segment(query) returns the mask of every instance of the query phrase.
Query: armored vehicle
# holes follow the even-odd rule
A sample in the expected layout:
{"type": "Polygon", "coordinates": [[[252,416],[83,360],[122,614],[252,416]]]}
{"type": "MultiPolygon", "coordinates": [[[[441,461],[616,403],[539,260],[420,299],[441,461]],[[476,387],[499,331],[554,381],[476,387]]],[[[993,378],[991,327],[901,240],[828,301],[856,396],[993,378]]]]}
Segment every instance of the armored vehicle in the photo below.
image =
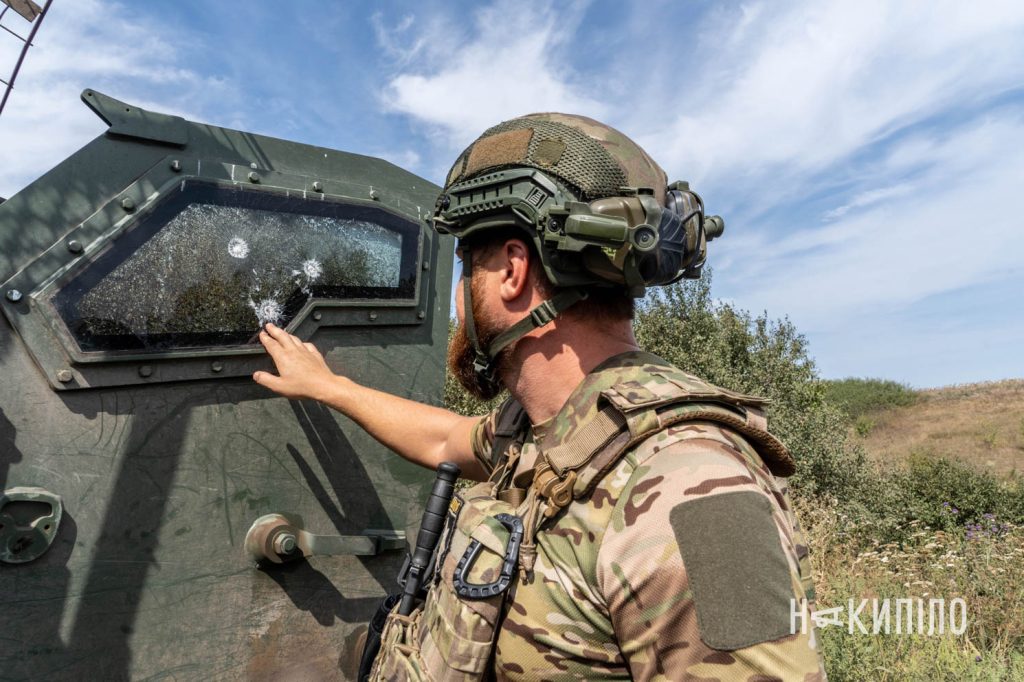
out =
{"type": "Polygon", "coordinates": [[[255,334],[269,320],[317,346],[335,369],[381,390],[436,404],[441,401],[449,314],[453,245],[426,222],[439,188],[383,160],[259,136],[144,110],[89,89],[81,99],[110,126],[104,133],[0,206],[0,679],[346,679],[354,675],[358,631],[394,583],[433,476],[386,450],[353,423],[318,404],[275,397],[250,379],[255,369],[273,369],[255,334]]]}

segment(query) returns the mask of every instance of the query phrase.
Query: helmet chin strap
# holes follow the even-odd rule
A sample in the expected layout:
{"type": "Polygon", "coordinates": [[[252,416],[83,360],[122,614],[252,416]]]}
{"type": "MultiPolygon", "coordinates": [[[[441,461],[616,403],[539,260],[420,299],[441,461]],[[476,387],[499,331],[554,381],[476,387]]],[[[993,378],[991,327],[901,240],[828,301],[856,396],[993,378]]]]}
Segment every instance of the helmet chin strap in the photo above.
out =
{"type": "Polygon", "coordinates": [[[499,353],[515,341],[534,330],[550,323],[560,314],[576,303],[587,298],[587,292],[581,288],[567,288],[533,308],[527,316],[512,325],[496,337],[486,350],[481,347],[473,314],[472,299],[472,250],[463,246],[463,275],[464,317],[467,336],[475,352],[474,363],[474,371],[480,381],[491,387],[498,388],[501,382],[496,375],[496,359],[499,353]]]}

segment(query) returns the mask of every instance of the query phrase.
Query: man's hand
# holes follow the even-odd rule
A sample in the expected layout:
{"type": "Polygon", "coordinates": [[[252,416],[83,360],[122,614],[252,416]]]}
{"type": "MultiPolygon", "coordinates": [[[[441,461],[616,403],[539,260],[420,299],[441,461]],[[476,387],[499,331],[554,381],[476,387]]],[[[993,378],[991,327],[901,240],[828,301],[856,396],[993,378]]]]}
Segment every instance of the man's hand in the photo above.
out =
{"type": "Polygon", "coordinates": [[[254,373],[253,378],[257,383],[288,398],[308,398],[323,400],[328,388],[337,377],[329,368],[321,354],[312,343],[304,343],[294,336],[272,324],[268,323],[259,335],[259,339],[273,360],[278,372],[277,377],[269,372],[259,371],[254,373]]]}
{"type": "Polygon", "coordinates": [[[464,417],[444,409],[406,399],[363,386],[345,377],[334,374],[313,344],[306,343],[272,324],[267,324],[258,337],[275,363],[278,374],[260,371],[254,373],[253,378],[259,384],[287,398],[310,398],[323,403],[349,417],[385,446],[411,461],[434,470],[442,461],[455,462],[467,477],[484,481],[488,474],[474,456],[471,443],[471,432],[480,417],[464,417]]]}

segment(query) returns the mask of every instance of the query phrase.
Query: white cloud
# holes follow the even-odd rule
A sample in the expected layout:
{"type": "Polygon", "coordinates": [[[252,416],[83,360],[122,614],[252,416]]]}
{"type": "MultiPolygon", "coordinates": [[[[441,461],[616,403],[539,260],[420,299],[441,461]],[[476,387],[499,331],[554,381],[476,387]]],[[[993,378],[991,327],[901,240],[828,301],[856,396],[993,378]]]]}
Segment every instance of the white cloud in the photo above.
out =
{"type": "Polygon", "coordinates": [[[909,194],[915,188],[910,182],[896,185],[865,191],[854,196],[849,202],[827,212],[823,215],[825,220],[834,220],[847,214],[851,209],[867,207],[889,199],[909,194]]]}
{"type": "Polygon", "coordinates": [[[735,299],[741,307],[792,317],[826,356],[821,364],[834,374],[881,373],[925,384],[1019,375],[1020,363],[1007,357],[967,360],[997,337],[1006,349],[1022,340],[1018,323],[991,318],[950,335],[934,327],[935,317],[919,315],[982,285],[1011,291],[1024,285],[1024,234],[1016,217],[1024,165],[1024,123],[1019,94],[1024,78],[1024,4],[992,2],[980,7],[953,3],[803,2],[786,6],[757,4],[706,16],[701,24],[705,59],[690,65],[690,88],[675,103],[678,114],[666,121],[662,112],[640,108],[626,115],[628,128],[651,130],[641,139],[673,176],[691,179],[713,209],[726,210],[727,237],[711,246],[710,261],[717,270],[716,290],[735,299]]]}
{"type": "MultiPolygon", "coordinates": [[[[78,99],[82,90],[90,86],[141,107],[168,113],[186,114],[167,103],[186,100],[186,93],[215,89],[218,81],[202,78],[193,71],[180,66],[178,56],[182,38],[169,36],[164,28],[136,17],[123,5],[95,0],[54,3],[37,34],[0,121],[0,196],[8,197],[106,129],[104,124],[78,99]],[[158,94],[163,92],[174,92],[174,97],[158,94]]],[[[5,56],[0,65],[5,71],[14,63],[5,56]]]]}
{"type": "Polygon", "coordinates": [[[370,18],[376,40],[385,53],[403,66],[420,56],[430,45],[427,34],[421,31],[421,27],[417,26],[416,17],[411,14],[405,15],[392,24],[388,24],[381,12],[376,12],[370,18]]]}
{"type": "Polygon", "coordinates": [[[1019,254],[1024,253],[1024,236],[1012,207],[1019,201],[1020,178],[1024,177],[1024,156],[1005,153],[1009,149],[1024,149],[1024,120],[1018,116],[991,118],[926,145],[910,139],[880,165],[887,166],[906,158],[906,148],[914,149],[917,159],[929,168],[914,185],[914,190],[891,193],[883,202],[872,196],[862,200],[859,210],[846,212],[822,229],[814,222],[793,225],[788,233],[728,247],[731,263],[723,278],[744,306],[790,314],[806,328],[835,330],[847,324],[847,315],[873,310],[894,311],[933,295],[1000,278],[1024,276],[1019,254]]]}
{"type": "Polygon", "coordinates": [[[463,148],[486,128],[515,116],[538,111],[572,111],[602,118],[610,112],[605,104],[587,95],[563,52],[566,40],[571,37],[580,16],[575,10],[555,11],[550,5],[538,3],[518,4],[498,3],[475,11],[472,18],[473,29],[464,42],[453,43],[453,32],[436,30],[416,33],[416,41],[401,54],[420,55],[428,44],[444,50],[447,58],[424,57],[425,67],[412,67],[391,79],[383,94],[387,110],[407,114],[439,131],[450,148],[463,148]]]}
{"type": "Polygon", "coordinates": [[[707,64],[692,65],[687,91],[677,104],[678,115],[666,121],[662,111],[640,110],[634,116],[652,132],[641,141],[659,149],[661,162],[670,170],[719,189],[731,187],[749,191],[760,186],[767,173],[776,181],[770,192],[779,195],[778,186],[797,181],[845,160],[893,131],[1020,85],[1024,68],[1024,4],[990,2],[981,7],[957,2],[893,3],[878,0],[874,2],[802,2],[780,11],[780,6],[745,8],[719,19],[727,37],[714,36],[716,49],[708,52],[707,64]],[[744,40],[729,40],[729,20],[740,23],[735,30],[744,40]]]}
{"type": "MultiPolygon", "coordinates": [[[[1016,217],[1024,165],[1024,122],[1019,99],[1024,77],[1024,3],[861,2],[803,0],[786,4],[751,2],[738,7],[718,5],[696,16],[671,7],[675,24],[630,16],[614,42],[614,59],[604,60],[560,48],[586,42],[567,25],[585,32],[601,21],[593,16],[561,18],[544,4],[535,31],[525,31],[496,6],[477,14],[470,30],[443,42],[448,59],[439,59],[420,43],[417,55],[430,66],[403,65],[387,90],[390,109],[405,114],[459,148],[492,123],[529,110],[550,108],[587,113],[632,134],[676,178],[690,179],[714,211],[726,212],[727,236],[709,247],[717,293],[745,308],[792,316],[799,326],[839,355],[824,363],[833,372],[859,374],[859,366],[895,371],[924,384],[998,375],[997,363],[980,363],[942,372],[942,361],[920,357],[932,330],[928,319],[911,313],[962,290],[983,285],[1015,288],[1024,284],[1024,235],[1016,217]],[[886,348],[853,348],[841,339],[871,339],[885,339],[886,348]]],[[[941,348],[965,356],[992,337],[1018,338],[1008,325],[992,319],[986,328],[944,336],[941,348]]]]}

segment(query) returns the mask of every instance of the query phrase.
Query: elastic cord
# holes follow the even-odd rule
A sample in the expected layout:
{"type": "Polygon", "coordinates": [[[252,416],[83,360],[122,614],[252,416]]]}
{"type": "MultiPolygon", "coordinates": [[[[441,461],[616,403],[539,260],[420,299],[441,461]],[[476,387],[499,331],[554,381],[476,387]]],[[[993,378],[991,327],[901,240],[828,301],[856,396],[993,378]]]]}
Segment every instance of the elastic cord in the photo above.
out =
{"type": "Polygon", "coordinates": [[[498,336],[487,350],[488,357],[493,358],[503,349],[526,334],[551,322],[561,313],[576,303],[587,298],[587,292],[579,288],[571,288],[564,290],[532,309],[529,314],[498,336]]]}

